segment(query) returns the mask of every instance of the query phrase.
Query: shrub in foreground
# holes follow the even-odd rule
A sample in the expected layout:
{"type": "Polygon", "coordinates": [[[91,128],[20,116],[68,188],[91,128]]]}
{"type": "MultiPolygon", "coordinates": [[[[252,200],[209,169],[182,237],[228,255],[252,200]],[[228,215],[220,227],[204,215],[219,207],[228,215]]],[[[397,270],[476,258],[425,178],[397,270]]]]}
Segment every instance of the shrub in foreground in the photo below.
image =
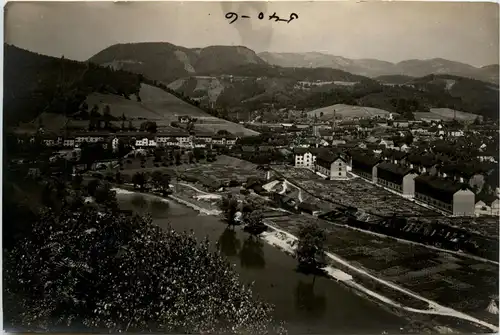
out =
{"type": "Polygon", "coordinates": [[[34,234],[20,242],[12,251],[5,255],[4,272],[5,280],[4,295],[8,301],[16,301],[18,312],[11,321],[13,325],[35,330],[86,329],[94,331],[129,332],[145,331],[167,333],[199,333],[203,332],[261,334],[272,332],[271,306],[254,299],[250,288],[240,284],[237,275],[228,263],[217,253],[210,252],[207,240],[199,244],[193,236],[162,229],[152,224],[150,218],[120,215],[116,213],[98,213],[95,209],[84,207],[76,213],[65,211],[57,215],[50,211],[44,212],[33,226],[34,234]]]}

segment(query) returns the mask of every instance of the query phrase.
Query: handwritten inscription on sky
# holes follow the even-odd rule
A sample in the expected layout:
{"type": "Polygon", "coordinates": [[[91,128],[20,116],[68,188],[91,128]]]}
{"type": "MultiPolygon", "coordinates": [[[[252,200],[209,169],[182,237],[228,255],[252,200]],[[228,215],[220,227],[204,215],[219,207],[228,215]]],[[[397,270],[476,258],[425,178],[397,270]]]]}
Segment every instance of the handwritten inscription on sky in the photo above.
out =
{"type": "MultiPolygon", "coordinates": [[[[272,13],[274,14],[268,16],[268,20],[273,20],[276,22],[283,22],[290,23],[293,19],[298,19],[298,15],[295,13],[291,13],[287,19],[283,19],[276,15],[276,12],[272,13]]],[[[225,18],[231,21],[228,22],[231,24],[235,22],[240,18],[246,19],[250,19],[251,17],[247,15],[241,15],[241,16],[234,12],[229,12],[225,14],[225,18]]],[[[265,14],[261,11],[257,16],[259,20],[263,20],[265,18],[265,14]]]]}

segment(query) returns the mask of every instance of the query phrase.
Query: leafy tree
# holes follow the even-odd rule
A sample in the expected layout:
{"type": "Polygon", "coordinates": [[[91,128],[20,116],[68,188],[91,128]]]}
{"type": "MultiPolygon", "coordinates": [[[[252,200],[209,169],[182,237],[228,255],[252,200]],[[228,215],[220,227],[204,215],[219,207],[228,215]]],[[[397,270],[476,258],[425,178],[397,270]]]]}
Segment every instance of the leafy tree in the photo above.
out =
{"type": "Polygon", "coordinates": [[[188,160],[189,164],[193,164],[194,162],[194,156],[193,152],[189,151],[191,152],[188,152],[188,160]]]}
{"type": "Polygon", "coordinates": [[[145,186],[147,181],[146,176],[144,173],[140,172],[136,172],[132,177],[132,182],[135,188],[139,187],[142,191],[143,190],[145,186]]]}
{"type": "Polygon", "coordinates": [[[136,216],[130,217],[106,211],[102,214],[92,207],[83,207],[75,212],[63,210],[59,215],[47,209],[33,225],[33,234],[27,237],[5,256],[4,271],[6,301],[16,304],[8,316],[10,323],[36,331],[55,331],[75,328],[103,332],[145,331],[164,333],[234,333],[263,334],[272,331],[272,307],[253,298],[251,290],[241,285],[230,264],[216,253],[211,254],[207,240],[200,245],[193,236],[178,233],[171,229],[164,230],[152,224],[150,219],[136,216]]]}
{"type": "Polygon", "coordinates": [[[163,173],[160,171],[154,171],[151,176],[151,180],[153,184],[156,188],[161,190],[161,192],[165,194],[169,189],[170,182],[171,180],[170,175],[163,173]]]}
{"type": "Polygon", "coordinates": [[[326,233],[316,224],[308,224],[300,228],[298,235],[298,245],[296,251],[296,255],[299,265],[299,269],[307,273],[316,273],[320,266],[324,265],[324,244],[326,241],[326,233]]]}
{"type": "Polygon", "coordinates": [[[72,181],[73,187],[78,190],[79,188],[80,190],[83,180],[83,178],[81,174],[77,174],[73,177],[72,181]]]}
{"type": "Polygon", "coordinates": [[[224,220],[229,227],[234,227],[236,224],[235,220],[235,216],[238,210],[238,204],[237,199],[233,198],[231,194],[226,195],[228,196],[223,197],[219,203],[219,208],[222,212],[224,219],[224,220]]]}
{"type": "Polygon", "coordinates": [[[124,180],[123,181],[123,177],[122,175],[118,170],[115,174],[115,180],[117,184],[122,184],[124,180]]]}
{"type": "Polygon", "coordinates": [[[89,195],[90,196],[94,197],[97,189],[100,183],[100,181],[96,179],[93,179],[89,181],[87,185],[87,192],[89,195]]]}
{"type": "Polygon", "coordinates": [[[140,126],[140,130],[142,131],[146,131],[152,133],[156,133],[157,131],[157,126],[156,122],[150,121],[145,121],[147,122],[143,122],[140,126]]]}
{"type": "Polygon", "coordinates": [[[100,204],[108,208],[112,209],[116,209],[118,205],[117,206],[116,197],[116,192],[112,191],[111,189],[111,185],[107,182],[100,182],[97,188],[96,188],[94,196],[96,203],[100,204]]]}
{"type": "Polygon", "coordinates": [[[181,163],[181,155],[179,150],[175,150],[174,153],[174,160],[176,165],[180,165],[181,163]]]}
{"type": "Polygon", "coordinates": [[[253,235],[258,235],[265,231],[267,227],[263,222],[263,214],[261,210],[252,210],[250,211],[245,213],[245,210],[243,219],[245,224],[245,226],[244,230],[249,233],[253,235]]]}

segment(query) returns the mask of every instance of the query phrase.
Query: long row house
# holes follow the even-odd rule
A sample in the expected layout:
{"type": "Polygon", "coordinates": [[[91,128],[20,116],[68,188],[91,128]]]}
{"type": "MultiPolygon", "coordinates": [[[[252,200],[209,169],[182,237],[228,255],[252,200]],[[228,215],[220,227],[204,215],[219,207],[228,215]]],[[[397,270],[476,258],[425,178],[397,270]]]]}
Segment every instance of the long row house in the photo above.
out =
{"type": "Polygon", "coordinates": [[[362,152],[354,151],[347,153],[337,153],[324,148],[294,148],[295,167],[306,168],[320,173],[329,179],[343,179],[347,177],[347,172],[350,171],[366,180],[393,191],[408,199],[414,199],[436,209],[454,216],[474,216],[477,211],[477,207],[488,208],[490,214],[499,215],[499,197],[481,197],[477,199],[468,182],[462,177],[451,178],[436,164],[424,160],[418,163],[408,160],[404,155],[391,159],[383,159],[377,156],[367,154],[362,152]]]}
{"type": "MultiPolygon", "coordinates": [[[[416,200],[439,210],[455,216],[474,216],[476,212],[476,196],[467,182],[462,178],[453,179],[447,178],[446,174],[442,173],[437,166],[428,164],[415,165],[404,160],[402,161],[395,160],[391,161],[387,161],[371,156],[356,154],[351,157],[352,172],[367,180],[392,190],[407,198],[416,200]]],[[[498,199],[494,197],[491,201],[489,214],[498,215],[499,208],[498,199]]]]}

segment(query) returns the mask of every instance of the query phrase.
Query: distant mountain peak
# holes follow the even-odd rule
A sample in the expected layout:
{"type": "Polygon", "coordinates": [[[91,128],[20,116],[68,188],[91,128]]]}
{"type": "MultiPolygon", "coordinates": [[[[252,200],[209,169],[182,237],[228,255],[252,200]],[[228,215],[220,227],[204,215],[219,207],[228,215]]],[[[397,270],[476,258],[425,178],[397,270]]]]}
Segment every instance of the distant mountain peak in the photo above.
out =
{"type": "Polygon", "coordinates": [[[420,77],[432,74],[448,74],[471,78],[494,83],[498,83],[498,66],[493,65],[480,68],[475,67],[471,65],[438,57],[430,59],[411,59],[393,63],[376,59],[351,59],[319,52],[297,53],[279,53],[265,52],[258,55],[269,63],[275,65],[293,67],[329,67],[346,71],[355,74],[371,77],[375,77],[393,75],[401,75],[415,77],[420,77]]]}

